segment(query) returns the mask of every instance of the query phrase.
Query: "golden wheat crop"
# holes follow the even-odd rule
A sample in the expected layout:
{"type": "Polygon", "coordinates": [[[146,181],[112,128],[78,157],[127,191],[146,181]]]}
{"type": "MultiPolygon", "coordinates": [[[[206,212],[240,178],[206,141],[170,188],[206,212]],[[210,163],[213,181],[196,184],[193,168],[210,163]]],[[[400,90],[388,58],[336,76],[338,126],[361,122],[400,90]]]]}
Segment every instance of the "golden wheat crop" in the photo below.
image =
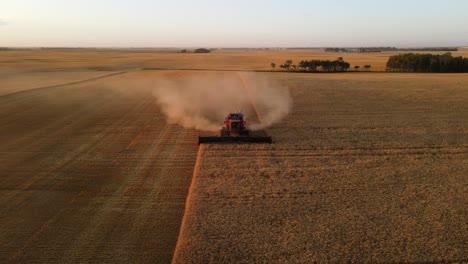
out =
{"type": "Polygon", "coordinates": [[[468,227],[466,222],[468,182],[466,176],[468,169],[468,88],[465,84],[468,75],[446,75],[384,74],[316,76],[290,74],[276,76],[289,86],[294,98],[293,112],[280,123],[266,130],[273,136],[274,145],[206,145],[199,151],[199,165],[195,172],[183,227],[174,259],[175,263],[235,262],[240,263],[266,262],[271,263],[351,262],[426,262],[457,261],[467,259],[466,240],[468,227]]]}

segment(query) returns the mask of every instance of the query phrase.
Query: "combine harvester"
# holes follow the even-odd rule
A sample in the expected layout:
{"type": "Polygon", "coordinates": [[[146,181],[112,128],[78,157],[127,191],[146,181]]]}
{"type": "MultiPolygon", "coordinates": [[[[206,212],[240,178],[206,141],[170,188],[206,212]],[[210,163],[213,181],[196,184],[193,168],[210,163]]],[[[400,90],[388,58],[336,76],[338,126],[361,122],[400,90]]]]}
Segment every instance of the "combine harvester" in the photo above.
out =
{"type": "Polygon", "coordinates": [[[225,118],[224,125],[220,132],[220,136],[199,136],[198,144],[207,143],[228,143],[232,142],[263,143],[272,143],[272,138],[266,135],[265,131],[252,131],[246,127],[246,123],[244,119],[244,115],[241,111],[237,113],[231,113],[225,118]]]}

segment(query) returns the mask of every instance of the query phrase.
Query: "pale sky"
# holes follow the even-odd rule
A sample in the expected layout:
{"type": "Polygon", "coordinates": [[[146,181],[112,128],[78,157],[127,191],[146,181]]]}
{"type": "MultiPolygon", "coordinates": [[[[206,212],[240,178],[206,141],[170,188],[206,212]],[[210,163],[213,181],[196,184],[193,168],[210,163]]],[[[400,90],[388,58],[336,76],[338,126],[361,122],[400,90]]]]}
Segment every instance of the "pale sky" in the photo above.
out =
{"type": "Polygon", "coordinates": [[[442,1],[428,0],[316,0],[238,0],[232,1],[210,0],[166,0],[162,1],[138,0],[0,0],[0,46],[11,46],[121,47],[269,47],[390,46],[404,47],[457,46],[468,46],[468,0],[446,0],[442,1]]]}

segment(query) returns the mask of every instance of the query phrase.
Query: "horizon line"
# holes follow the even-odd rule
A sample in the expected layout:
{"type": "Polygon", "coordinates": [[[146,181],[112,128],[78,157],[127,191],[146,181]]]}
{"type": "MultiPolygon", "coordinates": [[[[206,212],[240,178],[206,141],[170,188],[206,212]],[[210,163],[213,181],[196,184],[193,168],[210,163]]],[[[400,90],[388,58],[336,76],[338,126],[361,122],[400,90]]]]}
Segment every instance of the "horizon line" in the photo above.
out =
{"type": "Polygon", "coordinates": [[[442,46],[387,46],[383,45],[375,46],[261,46],[257,47],[239,46],[231,46],[233,47],[225,46],[214,47],[206,46],[171,46],[173,47],[165,46],[99,46],[0,46],[0,49],[195,49],[199,48],[216,49],[314,49],[337,48],[348,48],[352,49],[365,48],[386,48],[409,49],[417,49],[440,48],[468,48],[468,44],[466,45],[442,46]]]}

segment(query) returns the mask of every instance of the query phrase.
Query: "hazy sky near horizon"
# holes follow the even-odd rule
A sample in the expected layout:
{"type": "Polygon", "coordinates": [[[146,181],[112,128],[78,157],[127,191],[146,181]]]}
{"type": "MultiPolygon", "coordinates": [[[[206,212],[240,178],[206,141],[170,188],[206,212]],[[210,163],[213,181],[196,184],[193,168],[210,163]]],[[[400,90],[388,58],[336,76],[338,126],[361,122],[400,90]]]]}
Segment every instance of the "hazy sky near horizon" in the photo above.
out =
{"type": "Polygon", "coordinates": [[[405,47],[428,46],[468,46],[468,0],[394,0],[390,1],[370,0],[322,0],[318,1],[308,0],[256,0],[239,0],[233,1],[199,0],[195,1],[183,0],[166,1],[134,0],[102,0],[98,1],[86,0],[73,1],[53,0],[0,0],[0,46],[59,46],[82,47],[313,47],[336,46],[392,46],[405,47]]]}

